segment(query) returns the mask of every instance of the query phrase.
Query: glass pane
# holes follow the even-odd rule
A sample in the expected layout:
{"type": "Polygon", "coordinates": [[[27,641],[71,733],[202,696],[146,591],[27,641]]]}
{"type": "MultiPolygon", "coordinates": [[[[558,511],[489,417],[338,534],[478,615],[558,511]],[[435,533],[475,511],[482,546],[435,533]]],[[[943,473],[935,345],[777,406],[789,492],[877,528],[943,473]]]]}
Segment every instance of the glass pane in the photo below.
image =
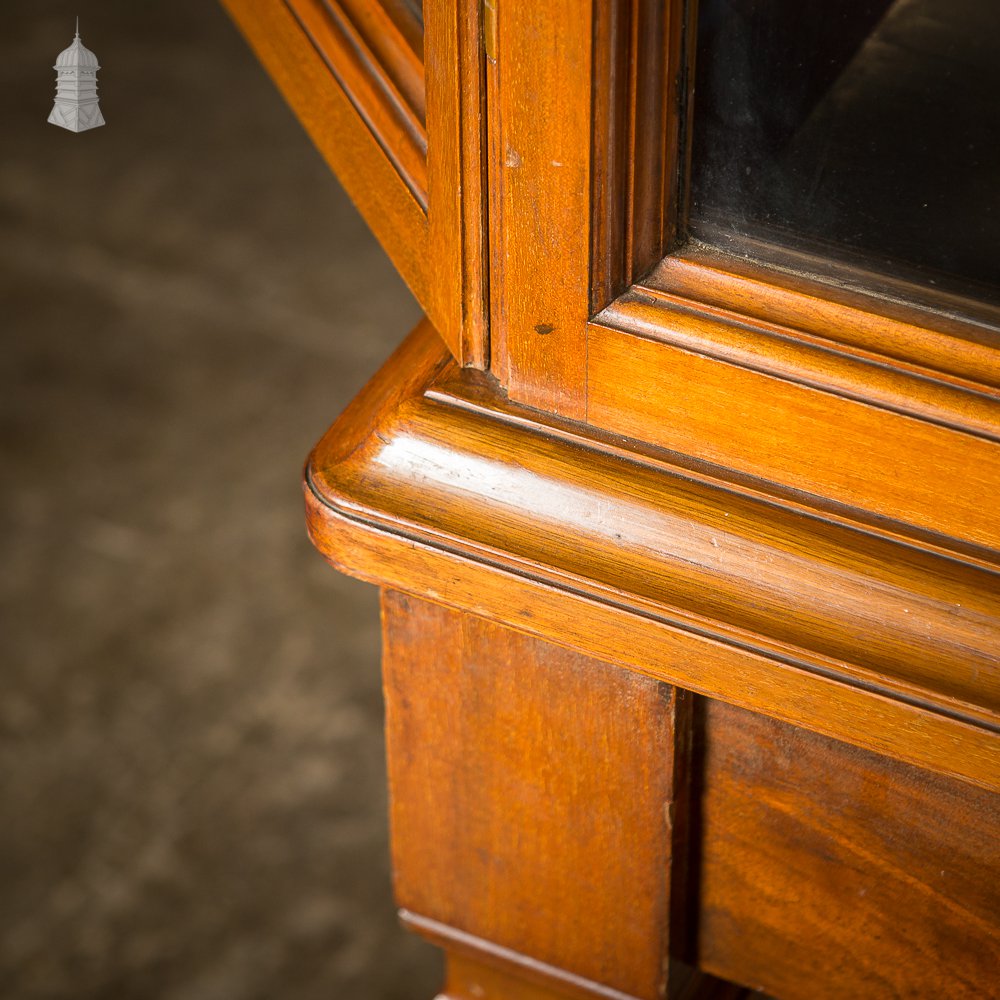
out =
{"type": "Polygon", "coordinates": [[[1000,299],[1000,0],[700,0],[693,130],[691,231],[706,242],[738,248],[741,237],[833,257],[876,271],[992,301],[1000,299]]]}

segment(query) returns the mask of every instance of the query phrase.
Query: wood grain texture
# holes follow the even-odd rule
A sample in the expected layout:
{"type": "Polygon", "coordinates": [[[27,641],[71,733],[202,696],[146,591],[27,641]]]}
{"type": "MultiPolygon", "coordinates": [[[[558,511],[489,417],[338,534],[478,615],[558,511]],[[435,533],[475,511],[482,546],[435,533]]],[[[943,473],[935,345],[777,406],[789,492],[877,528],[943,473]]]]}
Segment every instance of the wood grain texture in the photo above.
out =
{"type": "Polygon", "coordinates": [[[593,7],[589,0],[560,0],[549,3],[504,3],[497,8],[497,59],[488,63],[488,100],[490,212],[491,366],[514,399],[567,416],[582,417],[587,316],[589,312],[591,143],[590,99],[593,7]]]}
{"type": "MultiPolygon", "coordinates": [[[[448,955],[447,987],[437,1000],[563,1000],[594,995],[582,992],[571,984],[548,981],[512,974],[507,964],[492,964],[480,954],[472,957],[461,950],[451,950],[448,955]]],[[[687,986],[669,994],[670,1000],[750,1000],[751,992],[741,986],[706,975],[699,975],[692,978],[687,986]]],[[[428,936],[428,930],[425,924],[417,931],[428,936]]],[[[442,940],[442,944],[451,944],[454,949],[453,943],[442,940]]],[[[409,919],[404,916],[404,924],[409,919]]]]}
{"type": "Polygon", "coordinates": [[[328,0],[331,11],[339,7],[350,20],[352,29],[359,35],[365,47],[371,55],[371,62],[375,71],[387,77],[408,108],[422,124],[426,122],[426,93],[424,67],[424,26],[406,0],[328,0]]]}
{"type": "Polygon", "coordinates": [[[284,0],[335,78],[413,195],[427,209],[427,138],[424,123],[424,101],[421,66],[414,53],[406,45],[389,46],[386,42],[386,23],[392,24],[375,2],[358,0],[342,3],[337,0],[284,0]],[[374,47],[368,36],[373,31],[381,43],[374,47]],[[378,59],[379,55],[393,59],[387,67],[378,59]],[[409,97],[400,88],[400,81],[404,87],[417,92],[409,97]]]}
{"type": "Polygon", "coordinates": [[[625,672],[485,620],[389,591],[383,595],[384,667],[393,854],[397,900],[402,908],[521,957],[520,973],[589,995],[654,1000],[663,995],[668,941],[675,700],[670,689],[649,678],[625,672]]]}
{"type": "Polygon", "coordinates": [[[680,0],[630,0],[626,3],[596,4],[595,17],[592,117],[592,232],[590,312],[600,311],[661,260],[676,238],[685,205],[683,167],[688,156],[682,132],[682,113],[688,89],[688,50],[694,34],[686,29],[685,16],[686,4],[680,0]]]}
{"type": "MultiPolygon", "coordinates": [[[[641,457],[602,437],[586,436],[508,403],[480,377],[445,368],[420,391],[408,365],[409,392],[388,399],[378,391],[355,407],[315,451],[308,470],[310,527],[316,545],[335,563],[367,579],[432,595],[434,599],[521,627],[553,641],[906,760],[962,776],[990,787],[1000,783],[1000,748],[996,737],[999,682],[997,569],[992,563],[894,531],[809,508],[651,456],[641,457]]],[[[406,349],[432,367],[429,331],[422,331],[406,349]]],[[[379,379],[393,383],[389,369],[379,379]]]]}
{"type": "Polygon", "coordinates": [[[900,406],[941,416],[941,424],[890,407],[903,392],[900,379],[844,356],[794,347],[780,341],[774,352],[756,335],[680,314],[667,336],[683,346],[604,326],[600,317],[591,328],[588,351],[589,419],[596,426],[914,526],[995,550],[1000,548],[1000,525],[993,502],[1000,492],[1000,402],[921,379],[917,392],[900,400],[900,406]],[[869,400],[857,398],[852,391],[867,383],[869,400]],[[990,438],[975,432],[990,427],[990,438]]]}
{"type": "Polygon", "coordinates": [[[407,925],[446,947],[451,961],[445,1000],[577,997],[733,996],[739,988],[691,977],[679,959],[783,998],[995,995],[1000,759],[1000,312],[791,253],[767,266],[684,240],[694,4],[671,0],[554,0],[550,4],[425,0],[425,38],[395,0],[226,0],[460,363],[450,363],[430,323],[420,326],[319,444],[305,469],[310,537],[334,566],[397,592],[384,596],[385,673],[396,886],[407,925]],[[707,696],[703,773],[690,768],[693,729],[679,687],[707,696]]]}
{"type": "Polygon", "coordinates": [[[787,1000],[835,1000],[848,996],[877,1000],[910,997],[980,1000],[1000,996],[1000,797],[719,703],[706,704],[700,950],[705,967],[787,1000]]]}
{"type": "Polygon", "coordinates": [[[930,287],[920,287],[881,276],[876,283],[871,277],[830,260],[783,250],[783,265],[764,265],[693,241],[665,259],[641,282],[642,286],[744,317],[748,321],[779,326],[795,337],[815,337],[898,363],[904,369],[927,373],[940,380],[949,376],[977,386],[1000,388],[1000,308],[952,296],[930,287]]]}
{"type": "Polygon", "coordinates": [[[449,955],[446,989],[437,1000],[565,1000],[567,993],[562,989],[525,980],[501,969],[470,959],[463,955],[449,955]]]}
{"type": "Polygon", "coordinates": [[[459,364],[484,369],[489,359],[487,196],[485,181],[485,75],[479,0],[425,0],[424,7],[429,146],[428,150],[429,214],[429,253],[434,269],[429,313],[459,364]]]}
{"type": "Polygon", "coordinates": [[[791,383],[806,386],[979,436],[1000,439],[1000,392],[984,383],[889,358],[877,352],[761,319],[755,320],[745,314],[706,303],[698,303],[648,285],[637,285],[593,320],[595,339],[600,339],[607,328],[703,355],[739,368],[771,375],[791,383]]]}
{"type": "Polygon", "coordinates": [[[389,155],[346,90],[285,3],[247,0],[223,0],[223,3],[365,219],[419,302],[427,307],[429,284],[426,196],[421,198],[399,170],[400,158],[389,155]]]}

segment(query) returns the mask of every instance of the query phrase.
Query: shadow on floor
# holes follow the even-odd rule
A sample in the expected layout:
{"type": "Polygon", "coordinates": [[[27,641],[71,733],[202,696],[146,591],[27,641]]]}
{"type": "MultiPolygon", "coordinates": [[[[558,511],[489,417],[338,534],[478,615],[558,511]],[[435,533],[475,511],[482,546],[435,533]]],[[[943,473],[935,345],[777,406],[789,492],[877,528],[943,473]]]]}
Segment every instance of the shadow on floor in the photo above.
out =
{"type": "Polygon", "coordinates": [[[298,481],[304,454],[419,315],[417,307],[232,25],[215,4],[188,0],[86,4],[7,0],[0,54],[6,110],[0,168],[0,313],[4,317],[0,402],[0,636],[4,677],[0,701],[0,995],[6,998],[157,998],[187,1000],[431,997],[441,976],[436,952],[396,927],[388,871],[376,592],[327,568],[304,539],[298,481]],[[53,58],[70,42],[77,12],[84,42],[101,58],[100,95],[107,126],[78,135],[46,124],[54,90],[53,58]]]}

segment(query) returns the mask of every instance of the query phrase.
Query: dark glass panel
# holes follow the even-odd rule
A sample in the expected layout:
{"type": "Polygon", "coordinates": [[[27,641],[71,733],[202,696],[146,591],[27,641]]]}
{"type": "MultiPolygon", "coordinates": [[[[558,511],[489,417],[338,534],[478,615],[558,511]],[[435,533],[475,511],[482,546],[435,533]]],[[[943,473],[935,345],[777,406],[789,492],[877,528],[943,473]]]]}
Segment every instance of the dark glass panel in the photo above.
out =
{"type": "Polygon", "coordinates": [[[739,249],[741,238],[833,257],[876,271],[992,301],[1000,299],[1000,0],[700,0],[693,128],[691,233],[705,241],[739,249]]]}

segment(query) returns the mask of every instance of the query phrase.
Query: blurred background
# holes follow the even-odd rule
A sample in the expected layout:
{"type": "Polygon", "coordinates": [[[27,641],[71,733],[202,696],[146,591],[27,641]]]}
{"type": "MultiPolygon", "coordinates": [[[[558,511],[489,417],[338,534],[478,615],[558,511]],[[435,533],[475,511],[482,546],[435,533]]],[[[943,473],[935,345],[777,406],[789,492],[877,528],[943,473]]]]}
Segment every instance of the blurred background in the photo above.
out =
{"type": "Polygon", "coordinates": [[[299,475],[307,450],[418,318],[418,308],[226,15],[211,0],[5,0],[2,6],[0,192],[0,554],[0,997],[162,999],[431,998],[441,978],[438,953],[396,925],[388,861],[376,590],[337,575],[312,551],[304,535],[299,475]],[[71,43],[77,13],[83,42],[100,57],[99,92],[107,126],[77,135],[48,124],[56,55],[71,43]]]}

